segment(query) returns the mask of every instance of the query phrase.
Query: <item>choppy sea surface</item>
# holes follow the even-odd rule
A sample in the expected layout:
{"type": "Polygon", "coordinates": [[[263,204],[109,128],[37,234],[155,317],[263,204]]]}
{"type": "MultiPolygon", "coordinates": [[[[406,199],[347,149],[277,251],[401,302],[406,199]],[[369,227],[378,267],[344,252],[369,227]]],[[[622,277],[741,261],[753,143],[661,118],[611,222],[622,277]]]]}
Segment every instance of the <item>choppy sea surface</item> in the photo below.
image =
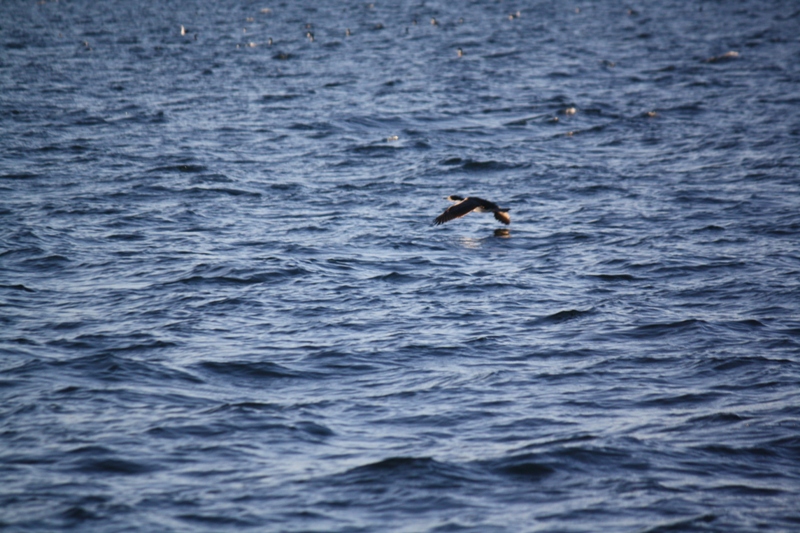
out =
{"type": "Polygon", "coordinates": [[[7,531],[427,531],[534,532],[799,531],[800,527],[800,4],[787,0],[624,2],[467,1],[190,2],[5,0],[0,6],[0,529],[7,531]],[[482,196],[512,210],[508,232],[485,213],[433,226],[451,194],[482,196]]]}

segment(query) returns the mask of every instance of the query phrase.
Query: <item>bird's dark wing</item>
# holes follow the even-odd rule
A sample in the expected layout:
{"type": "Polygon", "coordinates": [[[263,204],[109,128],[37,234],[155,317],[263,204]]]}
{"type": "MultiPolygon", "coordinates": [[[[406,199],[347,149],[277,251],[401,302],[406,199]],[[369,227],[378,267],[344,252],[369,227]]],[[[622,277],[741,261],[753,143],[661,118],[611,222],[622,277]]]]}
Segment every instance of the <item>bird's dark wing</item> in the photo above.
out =
{"type": "Polygon", "coordinates": [[[499,221],[507,225],[510,224],[510,217],[507,211],[503,211],[497,210],[495,211],[494,212],[494,217],[499,221]]]}
{"type": "Polygon", "coordinates": [[[486,211],[492,211],[500,208],[498,205],[490,201],[480,198],[474,197],[469,198],[474,201],[477,207],[481,207],[486,211]]]}
{"type": "Polygon", "coordinates": [[[480,203],[471,198],[466,198],[466,199],[448,208],[439,216],[435,220],[435,225],[439,225],[454,219],[462,217],[470,212],[480,205],[480,203]]]}

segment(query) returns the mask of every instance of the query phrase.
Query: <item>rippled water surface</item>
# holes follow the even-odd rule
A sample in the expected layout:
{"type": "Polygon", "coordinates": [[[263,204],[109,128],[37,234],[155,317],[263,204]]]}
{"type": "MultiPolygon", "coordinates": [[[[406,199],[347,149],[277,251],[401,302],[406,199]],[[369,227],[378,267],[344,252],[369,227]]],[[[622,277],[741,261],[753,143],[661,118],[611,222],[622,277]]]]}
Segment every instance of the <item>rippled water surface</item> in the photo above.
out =
{"type": "Polygon", "coordinates": [[[795,1],[679,2],[410,1],[376,2],[108,2],[8,0],[0,6],[0,528],[10,531],[666,531],[796,531],[800,529],[800,8],[795,1]],[[485,213],[433,226],[451,194],[478,195],[510,208],[508,233],[485,213]]]}

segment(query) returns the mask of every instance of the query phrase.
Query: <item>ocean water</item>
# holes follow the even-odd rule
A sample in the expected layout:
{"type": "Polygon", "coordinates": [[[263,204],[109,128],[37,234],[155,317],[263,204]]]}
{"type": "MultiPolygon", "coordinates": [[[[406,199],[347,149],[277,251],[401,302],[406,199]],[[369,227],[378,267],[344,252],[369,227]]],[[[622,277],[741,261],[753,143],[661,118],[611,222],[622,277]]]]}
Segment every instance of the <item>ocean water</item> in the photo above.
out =
{"type": "Polygon", "coordinates": [[[152,531],[533,532],[799,531],[800,512],[800,4],[787,0],[625,2],[468,1],[327,2],[6,0],[0,6],[0,528],[4,531],[152,531]],[[484,213],[433,226],[451,194],[481,196],[511,209],[509,230],[484,213]]]}

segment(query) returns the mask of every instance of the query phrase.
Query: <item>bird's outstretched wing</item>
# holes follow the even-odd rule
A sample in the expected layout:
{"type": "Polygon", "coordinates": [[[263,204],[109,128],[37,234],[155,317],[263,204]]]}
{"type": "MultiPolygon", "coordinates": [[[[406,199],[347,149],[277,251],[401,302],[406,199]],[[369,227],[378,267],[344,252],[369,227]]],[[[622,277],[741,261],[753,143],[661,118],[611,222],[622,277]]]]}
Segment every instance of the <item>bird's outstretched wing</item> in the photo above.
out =
{"type": "Polygon", "coordinates": [[[466,198],[466,199],[448,208],[439,216],[435,220],[435,225],[439,225],[454,219],[462,217],[469,213],[481,204],[473,198],[466,198]]]}

